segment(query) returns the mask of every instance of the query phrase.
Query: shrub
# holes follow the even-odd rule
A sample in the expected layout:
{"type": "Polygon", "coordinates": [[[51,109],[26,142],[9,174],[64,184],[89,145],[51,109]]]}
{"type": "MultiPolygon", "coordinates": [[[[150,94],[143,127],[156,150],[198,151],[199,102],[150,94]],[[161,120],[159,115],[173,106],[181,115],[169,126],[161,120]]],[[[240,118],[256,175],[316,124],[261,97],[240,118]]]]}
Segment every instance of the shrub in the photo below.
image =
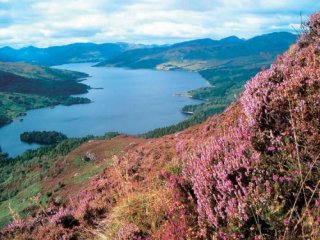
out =
{"type": "Polygon", "coordinates": [[[197,200],[197,207],[202,234],[208,237],[214,236],[222,238],[263,238],[270,236],[277,238],[287,238],[293,235],[305,238],[319,238],[319,228],[314,227],[318,218],[319,209],[316,204],[320,197],[319,186],[320,174],[319,170],[320,136],[320,37],[320,13],[312,15],[308,24],[308,30],[300,39],[297,45],[293,46],[287,53],[279,57],[269,70],[264,70],[255,76],[246,86],[245,90],[240,99],[243,112],[234,123],[224,128],[220,136],[214,136],[209,142],[201,143],[193,152],[186,154],[187,160],[184,169],[185,175],[190,181],[197,200]]]}

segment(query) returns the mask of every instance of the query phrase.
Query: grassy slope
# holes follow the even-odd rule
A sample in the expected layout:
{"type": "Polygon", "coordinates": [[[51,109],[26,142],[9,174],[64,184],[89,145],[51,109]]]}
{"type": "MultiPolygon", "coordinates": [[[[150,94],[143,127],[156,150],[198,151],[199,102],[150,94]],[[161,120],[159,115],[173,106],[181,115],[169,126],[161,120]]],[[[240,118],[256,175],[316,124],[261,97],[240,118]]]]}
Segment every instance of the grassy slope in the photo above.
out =
{"type": "Polygon", "coordinates": [[[80,103],[89,103],[90,99],[69,96],[73,94],[81,94],[87,92],[89,87],[79,82],[79,80],[88,76],[89,75],[83,73],[64,70],[60,70],[43,67],[21,63],[16,63],[0,62],[0,126],[8,123],[18,116],[23,115],[27,110],[61,104],[68,105],[80,103]]]}
{"type": "Polygon", "coordinates": [[[0,170],[1,174],[0,181],[0,227],[2,227],[10,222],[15,215],[17,215],[23,218],[42,208],[45,208],[50,203],[58,204],[63,204],[66,199],[78,194],[85,187],[88,180],[99,173],[114,161],[114,155],[118,154],[128,146],[134,142],[139,142],[144,141],[131,137],[120,136],[109,140],[109,138],[115,136],[114,133],[98,139],[90,137],[79,139],[70,139],[65,141],[54,147],[43,148],[35,151],[31,151],[27,152],[19,158],[7,162],[2,160],[0,164],[0,170]],[[88,160],[84,158],[89,151],[94,157],[94,159],[88,160]]]}

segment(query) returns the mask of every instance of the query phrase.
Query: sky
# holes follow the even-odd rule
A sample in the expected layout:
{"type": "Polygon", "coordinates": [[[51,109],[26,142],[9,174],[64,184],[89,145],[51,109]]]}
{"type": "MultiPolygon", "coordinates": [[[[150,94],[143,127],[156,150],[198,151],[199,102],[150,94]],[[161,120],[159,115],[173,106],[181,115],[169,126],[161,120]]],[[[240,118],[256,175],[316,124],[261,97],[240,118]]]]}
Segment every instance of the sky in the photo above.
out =
{"type": "Polygon", "coordinates": [[[37,0],[0,0],[0,46],[9,46],[17,48],[33,45],[39,47],[44,47],[56,45],[62,45],[77,42],[93,42],[97,43],[116,42],[124,42],[150,44],[160,44],[180,42],[193,39],[206,38],[219,39],[233,35],[243,38],[247,38],[276,31],[287,31],[294,32],[299,31],[301,21],[300,12],[305,20],[310,14],[320,10],[320,0],[314,0],[37,0]]]}

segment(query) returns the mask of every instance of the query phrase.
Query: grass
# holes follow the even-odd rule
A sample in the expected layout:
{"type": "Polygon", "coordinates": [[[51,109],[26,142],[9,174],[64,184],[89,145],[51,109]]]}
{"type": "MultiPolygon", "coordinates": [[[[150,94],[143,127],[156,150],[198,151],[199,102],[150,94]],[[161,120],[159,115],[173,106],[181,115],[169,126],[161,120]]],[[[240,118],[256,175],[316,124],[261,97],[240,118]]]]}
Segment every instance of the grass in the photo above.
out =
{"type": "Polygon", "coordinates": [[[164,224],[166,220],[166,207],[168,203],[169,199],[167,190],[162,189],[151,189],[145,192],[139,193],[130,194],[119,201],[117,205],[113,208],[105,228],[100,231],[99,238],[101,240],[114,239],[121,228],[125,227],[129,224],[135,224],[144,234],[148,234],[150,235],[155,234],[162,224],[164,224]]]}
{"type": "MultiPolygon", "coordinates": [[[[78,159],[76,164],[64,168],[62,172],[57,176],[54,177],[54,182],[57,182],[52,189],[48,184],[53,178],[49,173],[45,174],[48,178],[41,180],[40,175],[37,169],[32,170],[25,176],[24,181],[28,183],[28,186],[19,190],[16,195],[9,199],[0,203],[0,227],[1,227],[9,223],[12,219],[12,210],[21,217],[23,218],[29,215],[39,208],[40,204],[44,206],[51,200],[47,197],[52,195],[52,199],[59,197],[63,190],[68,188],[68,191],[72,189],[76,191],[81,188],[79,186],[83,184],[93,176],[97,174],[107,167],[110,163],[110,161],[99,164],[95,163],[85,163],[79,164],[78,159]]],[[[21,181],[13,176],[9,180],[3,183],[3,185],[8,185],[17,184],[21,181]]],[[[52,161],[50,169],[52,168],[59,158],[48,160],[46,161],[52,161]]]]}
{"type": "MultiPolygon", "coordinates": [[[[41,189],[41,187],[40,183],[35,183],[24,189],[15,196],[12,198],[0,203],[0,226],[3,226],[7,224],[11,221],[12,221],[12,216],[13,212],[23,218],[24,217],[28,216],[32,213],[37,209],[38,209],[38,206],[35,200],[36,196],[40,193],[41,189]]],[[[45,202],[45,199],[41,199],[41,202],[45,202]]]]}
{"type": "Polygon", "coordinates": [[[80,165],[78,165],[79,167],[76,174],[69,179],[67,183],[68,184],[82,184],[93,176],[97,175],[100,172],[111,164],[111,161],[106,161],[108,162],[105,162],[100,165],[98,165],[94,163],[88,163],[80,165]]]}
{"type": "Polygon", "coordinates": [[[56,199],[68,199],[78,193],[85,188],[87,182],[94,176],[100,173],[106,168],[112,164],[114,155],[120,152],[131,143],[135,140],[132,138],[121,137],[109,140],[117,135],[116,133],[110,133],[102,137],[98,138],[88,137],[80,139],[67,139],[55,146],[45,147],[35,150],[27,152],[23,155],[15,159],[0,160],[0,228],[9,223],[12,219],[13,215],[17,215],[22,218],[30,215],[40,208],[44,208],[51,202],[64,204],[56,199]],[[91,153],[95,155],[95,159],[87,160],[83,157],[87,154],[89,148],[91,153]]]}
{"type": "MultiPolygon", "coordinates": [[[[68,150],[69,151],[81,144],[84,141],[71,139],[72,140],[66,140],[55,147],[41,149],[28,153],[21,157],[16,159],[12,159],[7,162],[2,161],[1,165],[0,192],[1,201],[0,202],[0,227],[2,227],[11,221],[13,213],[18,215],[23,218],[29,215],[38,209],[41,205],[45,206],[50,200],[47,194],[48,190],[46,186],[56,174],[59,169],[59,162],[61,159],[59,152],[63,153],[68,150]],[[46,154],[43,153],[44,150],[46,154]]],[[[61,189],[59,188],[55,194],[59,196],[61,189]]],[[[60,178],[65,173],[61,172],[60,178]]],[[[86,172],[84,169],[83,174],[86,172]]]]}
{"type": "Polygon", "coordinates": [[[0,114],[7,117],[7,118],[12,119],[22,115],[23,114],[28,110],[32,108],[39,108],[52,105],[56,105],[58,102],[55,100],[42,96],[25,94],[11,93],[0,93],[0,114]]]}

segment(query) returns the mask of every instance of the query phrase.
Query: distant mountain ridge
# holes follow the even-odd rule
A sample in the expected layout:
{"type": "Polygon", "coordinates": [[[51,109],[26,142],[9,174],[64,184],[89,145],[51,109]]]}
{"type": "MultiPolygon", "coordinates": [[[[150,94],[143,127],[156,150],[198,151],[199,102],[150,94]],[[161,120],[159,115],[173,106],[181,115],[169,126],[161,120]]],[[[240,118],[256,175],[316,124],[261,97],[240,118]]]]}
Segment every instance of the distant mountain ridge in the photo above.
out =
{"type": "Polygon", "coordinates": [[[168,70],[173,69],[202,70],[221,65],[230,64],[230,61],[246,63],[265,62],[271,63],[277,55],[285,51],[292,44],[297,40],[297,36],[287,32],[276,32],[255,37],[247,40],[241,39],[235,36],[228,37],[220,40],[213,40],[208,38],[195,40],[179,43],[164,47],[157,47],[149,49],[135,49],[126,51],[114,58],[108,59],[97,66],[112,66],[119,67],[142,68],[151,68],[168,70]]]}
{"type": "Polygon", "coordinates": [[[237,99],[242,91],[245,83],[263,68],[268,68],[274,60],[296,42],[298,36],[287,32],[277,32],[273,33],[257,36],[247,40],[232,36],[220,40],[204,39],[194,40],[175,44],[168,46],[164,46],[145,49],[135,49],[126,51],[114,58],[104,61],[96,66],[123,67],[137,69],[142,68],[164,70],[185,70],[198,72],[211,86],[191,91],[185,94],[193,98],[204,101],[201,105],[187,105],[181,110],[192,114],[188,119],[176,125],[161,129],[156,129],[146,134],[147,137],[157,137],[183,130],[187,127],[204,121],[210,116],[221,112],[237,99]]]}
{"type": "Polygon", "coordinates": [[[93,62],[100,62],[114,57],[126,50],[137,48],[145,47],[146,46],[137,44],[117,43],[106,43],[102,44],[88,43],[76,43],[67,45],[60,46],[56,46],[45,48],[39,48],[31,46],[19,49],[15,49],[10,47],[6,47],[0,48],[0,61],[23,62],[41,65],[50,66],[63,64],[68,63],[93,62]]]}
{"type": "MultiPolygon", "coordinates": [[[[277,32],[246,39],[241,39],[235,36],[231,36],[220,40],[215,40],[207,38],[182,42],[170,45],[148,45],[121,43],[107,43],[103,44],[87,43],[76,43],[63,46],[57,46],[46,48],[27,47],[20,49],[15,49],[8,47],[0,48],[0,61],[22,62],[47,66],[85,62],[99,62],[98,66],[124,67],[136,69],[145,68],[163,70],[174,70],[179,69],[197,72],[210,83],[209,87],[191,91],[187,94],[195,99],[206,100],[203,104],[195,106],[187,106],[181,111],[194,113],[191,117],[177,126],[153,131],[146,136],[153,137],[174,132],[178,129],[181,130],[191,125],[202,122],[210,116],[222,111],[234,101],[242,90],[244,84],[264,67],[268,67],[276,58],[280,54],[286,51],[297,39],[296,35],[286,32],[277,32]]],[[[28,87],[23,93],[34,93],[34,81],[24,80],[28,87]]],[[[53,90],[51,96],[63,92],[64,87],[54,84],[58,87],[53,90]]],[[[21,90],[18,86],[11,83],[10,90],[16,89],[21,90]]],[[[33,74],[28,67],[27,78],[33,74]]],[[[6,65],[2,70],[7,72],[10,65],[6,65]]],[[[70,84],[69,80],[62,83],[70,84]]],[[[82,83],[76,83],[79,88],[82,83]]],[[[38,78],[35,74],[32,78],[38,78]]]]}
{"type": "Polygon", "coordinates": [[[199,39],[189,41],[173,44],[172,47],[190,46],[208,45],[215,45],[221,43],[240,43],[245,41],[245,39],[241,39],[236,36],[229,36],[231,37],[227,37],[220,40],[214,40],[209,38],[199,39]]]}
{"type": "MultiPolygon", "coordinates": [[[[272,55],[270,59],[276,54],[281,53],[286,50],[289,45],[295,42],[297,36],[287,32],[277,32],[255,37],[247,40],[232,36],[224,38],[220,40],[214,40],[209,38],[199,39],[172,44],[162,45],[150,45],[123,43],[105,43],[101,44],[91,43],[76,43],[59,46],[54,46],[46,48],[40,48],[32,46],[16,49],[9,47],[0,48],[0,61],[13,62],[23,62],[47,66],[59,65],[69,63],[94,62],[100,62],[99,66],[111,65],[115,66],[137,68],[153,68],[166,69],[183,68],[191,70],[200,69],[199,60],[206,61],[211,60],[210,66],[214,65],[215,61],[241,57],[264,52],[268,52],[272,55]],[[198,61],[189,66],[189,61],[198,61]]],[[[208,63],[202,63],[202,68],[207,68],[208,63]]]]}

